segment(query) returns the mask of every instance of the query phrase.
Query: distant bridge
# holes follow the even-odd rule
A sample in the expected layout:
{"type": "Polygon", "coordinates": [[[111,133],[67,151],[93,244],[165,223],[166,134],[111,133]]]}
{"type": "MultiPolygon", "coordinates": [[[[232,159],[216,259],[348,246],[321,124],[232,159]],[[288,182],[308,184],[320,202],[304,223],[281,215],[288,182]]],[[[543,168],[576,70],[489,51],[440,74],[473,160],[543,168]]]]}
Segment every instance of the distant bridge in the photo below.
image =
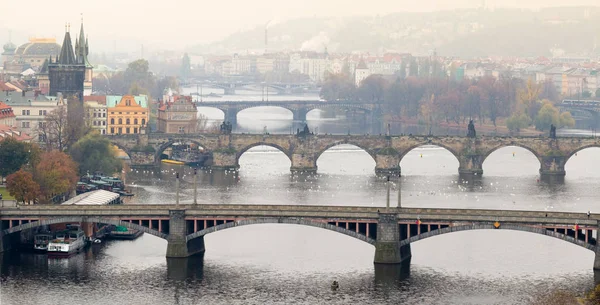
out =
{"type": "Polygon", "coordinates": [[[286,109],[293,113],[293,121],[305,122],[308,112],[317,109],[337,109],[341,110],[359,112],[367,117],[367,119],[381,123],[382,114],[379,110],[379,105],[375,104],[355,103],[348,101],[330,102],[318,100],[295,100],[291,101],[230,101],[208,102],[196,102],[197,107],[207,107],[216,108],[223,111],[225,120],[230,122],[235,126],[237,123],[237,114],[244,109],[259,107],[278,107],[286,109]]]}
{"type": "Polygon", "coordinates": [[[315,91],[319,88],[313,83],[295,83],[273,82],[240,81],[194,81],[185,84],[191,86],[195,85],[205,87],[223,89],[225,95],[236,95],[236,89],[242,89],[250,87],[266,88],[274,90],[280,95],[298,93],[302,93],[308,91],[315,91]]]}
{"type": "Polygon", "coordinates": [[[600,247],[597,243],[599,214],[571,213],[534,211],[489,210],[381,207],[260,205],[232,205],[228,204],[194,205],[182,205],[170,204],[152,205],[137,205],[89,206],[38,205],[13,207],[0,207],[0,251],[9,248],[12,234],[41,226],[62,223],[101,223],[118,225],[140,230],[168,241],[166,257],[185,257],[205,251],[204,235],[235,227],[258,224],[290,224],[316,227],[346,235],[375,246],[374,262],[382,264],[398,264],[410,262],[411,254],[410,244],[434,236],[469,230],[517,230],[547,236],[580,246],[595,253],[594,269],[600,269],[600,247]]]}

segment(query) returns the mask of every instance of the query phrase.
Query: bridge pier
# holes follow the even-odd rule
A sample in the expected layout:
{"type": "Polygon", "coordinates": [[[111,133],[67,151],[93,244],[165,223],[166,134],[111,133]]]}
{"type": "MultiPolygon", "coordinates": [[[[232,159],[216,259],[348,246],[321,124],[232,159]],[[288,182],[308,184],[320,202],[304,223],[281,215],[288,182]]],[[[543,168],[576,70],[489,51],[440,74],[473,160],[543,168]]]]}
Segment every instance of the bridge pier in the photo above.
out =
{"type": "Polygon", "coordinates": [[[566,158],[563,156],[541,156],[541,164],[540,171],[541,179],[545,181],[560,181],[565,177],[566,173],[564,166],[566,162],[566,158]]]}
{"type": "Polygon", "coordinates": [[[482,155],[466,155],[459,157],[459,175],[465,177],[475,176],[479,176],[483,175],[483,171],[482,167],[483,159],[484,159],[482,155]]]}
{"type": "Polygon", "coordinates": [[[307,109],[303,108],[301,108],[293,112],[293,120],[295,121],[302,122],[306,122],[307,119],[306,118],[308,112],[307,109]]]}
{"type": "Polygon", "coordinates": [[[383,154],[379,153],[375,155],[376,165],[375,170],[376,175],[381,176],[386,176],[399,177],[401,173],[400,162],[400,157],[397,153],[383,154]]]}
{"type": "Polygon", "coordinates": [[[600,270],[600,246],[598,245],[596,245],[595,254],[594,264],[593,269],[596,270],[600,270]]]}
{"type": "Polygon", "coordinates": [[[166,257],[169,258],[185,258],[195,254],[200,253],[205,251],[203,237],[196,238],[189,241],[186,240],[187,231],[185,217],[185,210],[169,210],[169,234],[167,240],[168,241],[166,257]]]}
{"type": "Polygon", "coordinates": [[[234,108],[228,108],[225,112],[224,120],[227,122],[231,123],[232,126],[235,130],[235,128],[237,125],[237,115],[239,111],[238,109],[234,108]]]}
{"type": "Polygon", "coordinates": [[[379,214],[379,217],[377,225],[377,234],[375,246],[375,251],[374,264],[394,264],[409,263],[411,256],[410,244],[400,247],[400,231],[396,212],[395,213],[384,212],[379,214]]]}
{"type": "Polygon", "coordinates": [[[229,151],[223,150],[221,151],[213,151],[212,156],[213,157],[212,162],[211,169],[220,170],[236,170],[240,167],[237,160],[236,151],[229,151]]]}
{"type": "Polygon", "coordinates": [[[293,153],[291,157],[291,167],[290,169],[292,173],[301,172],[316,173],[317,171],[316,158],[313,154],[309,154],[293,153]]]}
{"type": "Polygon", "coordinates": [[[235,95],[235,85],[230,85],[232,86],[226,87],[224,89],[224,95],[235,95]]]}

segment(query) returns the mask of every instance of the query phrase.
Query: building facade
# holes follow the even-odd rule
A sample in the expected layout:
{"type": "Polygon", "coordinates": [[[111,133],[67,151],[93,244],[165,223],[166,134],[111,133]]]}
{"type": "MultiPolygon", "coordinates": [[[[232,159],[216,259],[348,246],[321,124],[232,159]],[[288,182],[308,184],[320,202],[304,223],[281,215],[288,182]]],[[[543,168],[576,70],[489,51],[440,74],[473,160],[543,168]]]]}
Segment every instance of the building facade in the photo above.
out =
{"type": "Polygon", "coordinates": [[[0,125],[4,125],[12,127],[16,127],[16,117],[13,111],[12,107],[11,107],[6,104],[2,102],[0,102],[0,125]]]}
{"type": "Polygon", "coordinates": [[[106,96],[84,96],[84,104],[86,111],[86,119],[88,126],[98,133],[103,135],[107,133],[108,120],[106,100],[106,96]]]}
{"type": "Polygon", "coordinates": [[[43,139],[39,138],[40,134],[40,129],[45,122],[46,116],[61,106],[66,106],[65,102],[60,96],[55,98],[46,96],[33,92],[18,92],[14,91],[0,96],[0,101],[11,107],[15,116],[15,120],[14,125],[21,131],[34,137],[34,139],[43,142],[43,139]]]}
{"type": "Polygon", "coordinates": [[[197,110],[196,106],[192,101],[191,96],[176,96],[169,100],[162,102],[158,110],[158,131],[165,133],[193,133],[197,131],[197,110]]]}
{"type": "Polygon", "coordinates": [[[140,96],[126,95],[124,96],[106,96],[107,116],[107,125],[106,134],[139,134],[144,132],[149,119],[148,96],[140,96]]]}

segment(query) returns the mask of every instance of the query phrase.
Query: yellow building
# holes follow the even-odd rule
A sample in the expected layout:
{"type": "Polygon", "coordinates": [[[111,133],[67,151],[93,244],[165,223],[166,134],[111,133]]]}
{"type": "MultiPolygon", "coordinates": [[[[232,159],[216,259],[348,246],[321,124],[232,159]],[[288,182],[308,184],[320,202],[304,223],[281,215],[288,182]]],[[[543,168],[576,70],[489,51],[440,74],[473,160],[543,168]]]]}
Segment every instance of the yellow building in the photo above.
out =
{"type": "Polygon", "coordinates": [[[108,112],[107,134],[136,134],[143,133],[142,131],[147,125],[149,119],[148,96],[140,96],[126,95],[124,96],[106,96],[107,114],[108,112]]]}

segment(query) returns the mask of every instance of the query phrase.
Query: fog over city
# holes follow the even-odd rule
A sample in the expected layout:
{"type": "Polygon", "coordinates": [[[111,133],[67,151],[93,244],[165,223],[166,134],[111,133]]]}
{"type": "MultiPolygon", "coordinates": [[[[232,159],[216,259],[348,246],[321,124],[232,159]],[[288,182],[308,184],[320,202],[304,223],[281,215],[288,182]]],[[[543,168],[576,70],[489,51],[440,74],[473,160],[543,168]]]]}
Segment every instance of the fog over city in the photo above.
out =
{"type": "Polygon", "coordinates": [[[83,1],[67,0],[51,4],[41,0],[33,0],[26,3],[31,9],[24,9],[21,2],[4,1],[0,14],[0,41],[7,41],[8,31],[12,30],[13,40],[18,44],[23,42],[29,37],[54,37],[61,41],[65,23],[70,23],[73,29],[78,29],[80,21],[80,13],[84,16],[87,31],[93,38],[94,52],[103,51],[110,52],[116,49],[138,50],[143,43],[149,48],[164,49],[177,49],[219,41],[232,33],[264,27],[270,20],[270,26],[296,18],[322,17],[381,16],[399,12],[424,12],[485,7],[489,9],[512,8],[538,9],[542,7],[565,6],[589,6],[598,4],[597,0],[576,0],[572,1],[556,0],[535,1],[499,0],[455,0],[451,1],[431,0],[418,1],[406,0],[383,0],[350,2],[342,0],[277,1],[273,0],[200,2],[187,0],[167,2],[134,0],[126,1],[109,0],[101,1],[83,1]]]}

